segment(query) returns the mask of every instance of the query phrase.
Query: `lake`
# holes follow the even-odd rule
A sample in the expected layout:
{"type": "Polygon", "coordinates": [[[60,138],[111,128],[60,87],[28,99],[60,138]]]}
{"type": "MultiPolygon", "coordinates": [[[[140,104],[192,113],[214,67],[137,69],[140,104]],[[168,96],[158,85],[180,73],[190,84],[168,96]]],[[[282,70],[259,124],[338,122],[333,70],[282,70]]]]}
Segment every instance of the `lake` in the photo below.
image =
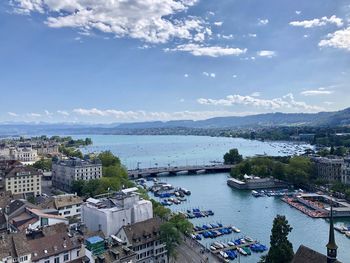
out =
{"type": "MultiPolygon", "coordinates": [[[[162,181],[166,181],[177,187],[185,187],[193,193],[184,204],[170,206],[173,210],[178,211],[192,208],[213,209],[215,216],[191,220],[193,224],[215,223],[220,222],[226,225],[234,225],[241,229],[241,233],[222,237],[218,239],[226,241],[247,235],[256,239],[268,247],[273,218],[278,214],[285,215],[293,229],[289,237],[295,252],[301,243],[322,253],[326,253],[325,246],[328,240],[329,223],[323,219],[313,219],[292,208],[277,197],[266,197],[256,198],[252,196],[250,191],[244,191],[233,189],[227,186],[226,181],[229,175],[226,173],[216,174],[188,175],[160,177],[162,181]]],[[[80,135],[73,138],[91,137],[93,141],[93,145],[83,148],[83,152],[99,152],[105,150],[110,150],[121,158],[122,163],[130,169],[136,168],[138,162],[140,167],[165,166],[169,164],[174,166],[190,164],[208,164],[214,161],[220,162],[225,152],[232,148],[238,148],[240,153],[246,156],[253,156],[258,154],[277,155],[284,155],[298,153],[307,148],[313,148],[309,145],[280,142],[264,142],[233,138],[226,138],[191,136],[130,136],[108,135],[80,135]]],[[[344,263],[350,261],[350,240],[336,231],[336,241],[339,247],[338,252],[338,259],[344,263]]],[[[258,261],[261,254],[254,254],[251,256],[241,258],[241,262],[253,263],[258,261]]],[[[337,219],[335,222],[350,225],[350,219],[337,219]]],[[[200,241],[208,246],[212,239],[200,241]]]]}

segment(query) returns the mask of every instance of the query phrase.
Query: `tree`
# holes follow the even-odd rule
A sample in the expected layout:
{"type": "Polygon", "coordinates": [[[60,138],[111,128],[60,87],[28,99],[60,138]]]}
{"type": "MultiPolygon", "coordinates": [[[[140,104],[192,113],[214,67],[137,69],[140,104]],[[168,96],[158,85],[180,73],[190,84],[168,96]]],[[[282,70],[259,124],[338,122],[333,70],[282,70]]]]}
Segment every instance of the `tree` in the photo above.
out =
{"type": "Polygon", "coordinates": [[[177,246],[181,241],[181,236],[179,231],[174,224],[170,222],[166,222],[160,226],[160,235],[161,239],[166,245],[166,246],[168,257],[175,257],[176,255],[175,249],[177,246]]]}
{"type": "Polygon", "coordinates": [[[38,161],[36,161],[33,165],[34,168],[43,170],[44,171],[50,171],[52,167],[52,159],[45,159],[43,158],[38,161]]]}
{"type": "Polygon", "coordinates": [[[120,159],[118,157],[114,156],[112,152],[110,151],[104,151],[99,154],[98,157],[101,161],[103,166],[105,167],[117,165],[121,165],[120,159]]]}
{"type": "Polygon", "coordinates": [[[273,225],[270,238],[270,248],[267,255],[262,257],[260,263],[288,263],[292,261],[294,255],[293,248],[292,244],[288,241],[288,234],[292,231],[292,227],[289,224],[285,216],[277,215],[273,222],[273,225]]]}
{"type": "Polygon", "coordinates": [[[227,164],[235,164],[239,163],[243,160],[242,155],[239,154],[238,149],[234,148],[235,149],[231,149],[229,152],[225,154],[223,158],[224,158],[224,163],[227,164]]]}

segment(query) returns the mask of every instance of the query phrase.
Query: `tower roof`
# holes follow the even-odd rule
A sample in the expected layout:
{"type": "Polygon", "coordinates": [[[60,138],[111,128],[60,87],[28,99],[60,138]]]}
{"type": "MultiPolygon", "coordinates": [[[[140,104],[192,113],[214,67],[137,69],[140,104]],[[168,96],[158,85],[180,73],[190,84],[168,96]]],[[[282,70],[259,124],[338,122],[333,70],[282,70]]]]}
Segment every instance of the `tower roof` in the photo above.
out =
{"type": "Polygon", "coordinates": [[[339,247],[336,245],[335,238],[334,230],[333,215],[333,202],[331,199],[331,209],[330,222],[329,237],[329,241],[327,245],[325,246],[329,249],[336,249],[339,247]]]}

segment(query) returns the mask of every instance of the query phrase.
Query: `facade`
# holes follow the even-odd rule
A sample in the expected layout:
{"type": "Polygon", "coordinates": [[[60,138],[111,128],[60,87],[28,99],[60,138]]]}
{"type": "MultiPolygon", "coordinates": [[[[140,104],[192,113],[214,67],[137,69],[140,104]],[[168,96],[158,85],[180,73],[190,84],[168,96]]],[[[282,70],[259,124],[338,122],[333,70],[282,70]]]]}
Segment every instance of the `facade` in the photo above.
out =
{"type": "Polygon", "coordinates": [[[10,148],[10,159],[12,159],[17,160],[26,164],[31,164],[37,161],[38,159],[38,157],[37,150],[32,148],[30,145],[26,145],[28,146],[20,147],[16,147],[10,148]]]}
{"type": "Polygon", "coordinates": [[[71,187],[73,182],[78,180],[82,180],[86,181],[94,179],[98,179],[102,177],[102,164],[99,159],[91,160],[83,160],[79,158],[70,158],[66,160],[58,160],[52,163],[52,185],[57,188],[66,191],[71,191],[71,187]]]}
{"type": "Polygon", "coordinates": [[[35,146],[33,147],[37,150],[37,154],[41,156],[54,155],[58,154],[59,152],[59,145],[54,143],[50,143],[46,144],[38,144],[35,146]]]}
{"type": "Polygon", "coordinates": [[[62,216],[68,219],[75,218],[79,220],[80,220],[81,216],[81,205],[83,202],[82,198],[74,194],[62,194],[64,195],[59,195],[51,197],[45,202],[40,205],[41,208],[46,209],[52,209],[56,210],[58,215],[62,216]]]}
{"type": "Polygon", "coordinates": [[[161,242],[160,237],[160,231],[161,221],[157,218],[152,218],[145,221],[125,226],[118,232],[117,237],[124,242],[137,254],[137,262],[142,263],[168,263],[167,255],[167,251],[164,243],[161,242]]]}
{"type": "Polygon", "coordinates": [[[10,192],[15,195],[22,194],[28,194],[30,193],[36,195],[41,195],[41,181],[42,173],[35,169],[27,166],[18,166],[20,167],[15,167],[8,172],[5,177],[5,190],[10,192]]]}
{"type": "Polygon", "coordinates": [[[153,217],[153,212],[152,203],[147,200],[142,200],[136,192],[138,188],[128,188],[117,193],[112,197],[97,199],[89,198],[82,206],[82,221],[90,231],[102,231],[107,236],[116,234],[122,227],[126,225],[144,221],[153,217]]]}
{"type": "Polygon", "coordinates": [[[344,160],[340,158],[334,158],[320,157],[316,157],[312,159],[316,165],[316,169],[318,178],[328,181],[341,181],[343,169],[342,168],[344,164],[344,160]]]}
{"type": "Polygon", "coordinates": [[[50,227],[47,227],[42,230],[33,232],[29,232],[27,236],[28,240],[27,242],[32,254],[31,262],[44,263],[59,263],[70,262],[82,258],[82,246],[80,242],[75,238],[70,236],[67,231],[67,227],[63,224],[50,227]]]}
{"type": "Polygon", "coordinates": [[[344,163],[342,169],[342,173],[341,182],[345,184],[350,184],[350,157],[346,157],[345,159],[344,157],[344,163]]]}

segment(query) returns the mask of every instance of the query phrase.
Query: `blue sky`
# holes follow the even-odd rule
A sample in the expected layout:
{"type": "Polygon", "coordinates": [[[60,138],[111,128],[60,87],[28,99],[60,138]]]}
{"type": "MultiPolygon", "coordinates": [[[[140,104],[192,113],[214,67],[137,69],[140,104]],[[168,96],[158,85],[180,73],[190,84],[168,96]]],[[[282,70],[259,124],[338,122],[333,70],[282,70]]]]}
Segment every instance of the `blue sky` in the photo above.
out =
{"type": "Polygon", "coordinates": [[[243,115],[267,112],[311,112],[339,110],[350,106],[350,3],[344,0],[283,0],[222,0],[218,1],[198,0],[130,0],[119,1],[79,0],[5,0],[0,2],[0,89],[1,93],[0,121],[90,122],[99,123],[183,119],[203,119],[216,116],[243,115]]]}

